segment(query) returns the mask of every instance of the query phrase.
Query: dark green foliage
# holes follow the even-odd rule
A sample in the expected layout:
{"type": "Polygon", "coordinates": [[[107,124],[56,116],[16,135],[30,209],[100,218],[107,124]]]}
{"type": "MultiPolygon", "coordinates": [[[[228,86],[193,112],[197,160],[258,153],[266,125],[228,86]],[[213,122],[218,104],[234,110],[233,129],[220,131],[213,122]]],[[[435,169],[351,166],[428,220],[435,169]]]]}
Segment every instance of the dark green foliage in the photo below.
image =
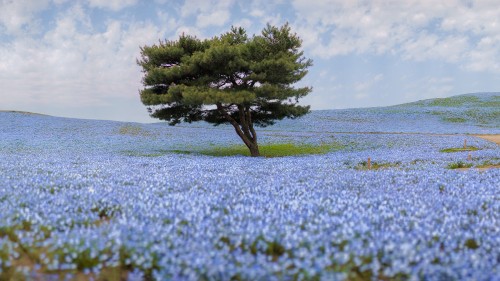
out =
{"type": "Polygon", "coordinates": [[[278,242],[274,241],[270,242],[268,242],[267,248],[265,252],[265,254],[272,257],[273,261],[275,261],[280,257],[286,253],[286,248],[278,242]]]}
{"type": "Polygon", "coordinates": [[[469,249],[475,250],[475,249],[479,248],[479,246],[478,242],[474,239],[470,238],[465,241],[464,246],[469,249]]]}
{"type": "Polygon", "coordinates": [[[443,185],[439,185],[439,191],[440,193],[444,193],[446,191],[446,187],[443,185]]]}
{"type": "Polygon", "coordinates": [[[470,168],[474,165],[472,163],[468,163],[460,161],[456,162],[448,164],[448,168],[451,169],[459,169],[466,168],[470,168]]]}
{"type": "Polygon", "coordinates": [[[307,95],[312,89],[308,87],[296,88],[292,86],[307,74],[307,68],[312,65],[312,61],[303,57],[300,37],[290,32],[290,28],[287,24],[279,28],[269,25],[258,35],[248,37],[244,29],[233,27],[229,32],[205,41],[188,35],[183,35],[176,41],[167,41],[141,48],[141,58],[136,62],[143,68],[144,74],[143,83],[145,87],[140,93],[141,100],[148,108],[152,117],[167,121],[172,125],[185,122],[205,121],[216,125],[226,123],[232,125],[253,156],[259,155],[256,135],[253,125],[260,126],[272,125],[276,120],[299,117],[309,112],[309,106],[298,106],[298,100],[307,95]]]}

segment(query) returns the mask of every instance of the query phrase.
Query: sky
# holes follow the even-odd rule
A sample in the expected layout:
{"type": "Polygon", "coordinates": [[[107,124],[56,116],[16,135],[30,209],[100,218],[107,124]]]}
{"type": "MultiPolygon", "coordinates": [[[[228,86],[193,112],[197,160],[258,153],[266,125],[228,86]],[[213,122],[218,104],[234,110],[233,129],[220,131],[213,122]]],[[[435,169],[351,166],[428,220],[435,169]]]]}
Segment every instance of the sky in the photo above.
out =
{"type": "Polygon", "coordinates": [[[500,92],[500,6],[498,0],[280,0],[65,0],[0,0],[0,110],[19,110],[66,117],[141,122],[155,122],[140,101],[139,94],[143,73],[135,61],[140,55],[140,47],[154,44],[160,40],[176,40],[182,32],[202,38],[209,38],[229,31],[231,26],[242,26],[249,35],[258,34],[269,23],[278,27],[287,22],[303,41],[304,56],[314,61],[309,73],[297,86],[312,86],[314,91],[300,101],[314,110],[382,106],[476,92],[500,92]]]}

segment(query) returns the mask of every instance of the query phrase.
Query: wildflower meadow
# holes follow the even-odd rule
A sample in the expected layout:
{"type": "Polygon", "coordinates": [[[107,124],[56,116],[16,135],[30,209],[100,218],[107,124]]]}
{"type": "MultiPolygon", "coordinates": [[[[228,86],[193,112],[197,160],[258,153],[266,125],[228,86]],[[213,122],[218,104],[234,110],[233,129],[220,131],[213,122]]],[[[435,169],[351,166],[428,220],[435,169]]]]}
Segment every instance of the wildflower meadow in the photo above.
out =
{"type": "Polygon", "coordinates": [[[0,112],[0,280],[500,280],[500,146],[475,135],[500,134],[500,93],[483,93],[423,101],[391,107],[316,111],[299,119],[282,121],[273,126],[258,128],[261,147],[288,147],[295,150],[325,147],[320,151],[287,156],[250,157],[234,152],[241,144],[232,127],[195,123],[172,127],[164,123],[145,124],[63,118],[20,112],[0,112]]]}

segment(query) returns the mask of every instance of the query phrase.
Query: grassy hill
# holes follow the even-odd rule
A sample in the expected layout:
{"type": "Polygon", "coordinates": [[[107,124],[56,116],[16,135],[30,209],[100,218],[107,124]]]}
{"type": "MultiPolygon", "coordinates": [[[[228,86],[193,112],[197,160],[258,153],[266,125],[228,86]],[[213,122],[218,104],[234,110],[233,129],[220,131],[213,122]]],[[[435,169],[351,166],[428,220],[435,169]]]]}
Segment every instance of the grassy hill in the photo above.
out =
{"type": "Polygon", "coordinates": [[[290,130],[299,129],[304,131],[311,130],[323,132],[391,132],[414,133],[441,133],[500,134],[500,93],[476,93],[441,99],[431,99],[393,106],[383,107],[314,111],[310,114],[298,120],[283,120],[276,125],[268,128],[270,130],[290,130]]]}
{"type": "Polygon", "coordinates": [[[474,94],[459,95],[447,98],[440,98],[424,100],[397,106],[403,108],[424,108],[426,113],[429,114],[439,116],[442,121],[452,123],[457,123],[474,124],[478,126],[496,128],[500,127],[500,93],[478,93],[474,94]]]}
{"type": "Polygon", "coordinates": [[[498,110],[500,110],[500,92],[495,92],[491,93],[474,93],[454,96],[446,98],[438,98],[422,100],[414,102],[403,104],[398,106],[411,107],[494,107],[498,110]]]}

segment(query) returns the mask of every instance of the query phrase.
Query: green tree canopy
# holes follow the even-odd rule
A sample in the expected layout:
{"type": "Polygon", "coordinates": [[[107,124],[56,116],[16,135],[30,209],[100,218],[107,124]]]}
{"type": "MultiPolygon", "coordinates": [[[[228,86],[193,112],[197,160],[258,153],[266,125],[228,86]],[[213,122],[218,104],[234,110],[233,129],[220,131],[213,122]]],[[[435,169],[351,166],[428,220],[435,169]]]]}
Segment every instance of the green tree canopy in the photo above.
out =
{"type": "Polygon", "coordinates": [[[307,68],[312,65],[312,61],[304,57],[301,49],[301,40],[296,34],[292,33],[288,24],[281,27],[272,26],[268,24],[259,35],[248,37],[244,29],[233,27],[231,31],[214,38],[203,40],[184,34],[175,41],[161,41],[156,45],[141,47],[141,58],[136,62],[143,68],[144,76],[143,81],[144,89],[140,90],[141,101],[147,106],[152,117],[168,121],[171,126],[183,122],[205,121],[216,125],[226,123],[231,124],[250,151],[252,156],[259,156],[259,152],[254,125],[263,127],[274,124],[276,120],[299,117],[309,112],[309,106],[298,106],[299,99],[312,91],[310,87],[294,87],[295,83],[302,79],[307,73],[307,68]]]}

